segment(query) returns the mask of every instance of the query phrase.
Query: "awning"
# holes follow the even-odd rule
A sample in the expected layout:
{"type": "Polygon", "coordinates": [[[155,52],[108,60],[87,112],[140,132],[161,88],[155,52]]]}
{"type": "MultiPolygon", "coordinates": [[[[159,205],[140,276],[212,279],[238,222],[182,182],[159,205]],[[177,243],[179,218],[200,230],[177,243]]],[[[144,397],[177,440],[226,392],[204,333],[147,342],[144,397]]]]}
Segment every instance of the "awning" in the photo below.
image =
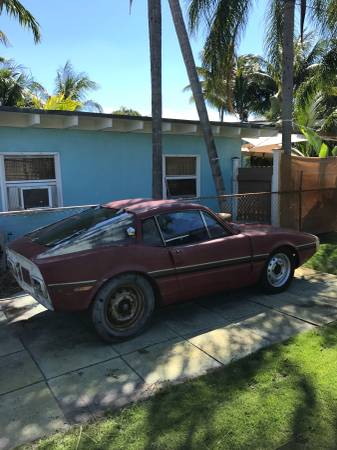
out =
{"type": "MultiPolygon", "coordinates": [[[[283,134],[279,133],[275,136],[271,137],[249,138],[242,138],[247,143],[242,146],[242,151],[251,154],[257,153],[261,154],[262,153],[266,153],[271,154],[275,150],[282,148],[282,135],[283,134]]],[[[292,134],[291,139],[291,143],[303,142],[307,140],[303,135],[299,134],[292,134]]]]}

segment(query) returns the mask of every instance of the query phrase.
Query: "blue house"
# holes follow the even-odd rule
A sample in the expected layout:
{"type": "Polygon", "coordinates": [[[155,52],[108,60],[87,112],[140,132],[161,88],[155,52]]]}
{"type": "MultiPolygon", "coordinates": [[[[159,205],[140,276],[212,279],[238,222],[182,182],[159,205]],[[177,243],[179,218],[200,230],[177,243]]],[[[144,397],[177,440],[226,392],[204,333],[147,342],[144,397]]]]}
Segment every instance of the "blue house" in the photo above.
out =
{"type": "MultiPolygon", "coordinates": [[[[121,198],[151,197],[152,171],[151,118],[78,112],[30,110],[2,107],[0,111],[0,229],[6,239],[12,239],[34,228],[44,225],[74,212],[74,207],[102,203],[121,198]]],[[[205,146],[198,121],[163,119],[163,189],[165,198],[192,197],[207,197],[204,203],[216,209],[215,190],[205,146]]],[[[227,194],[232,192],[232,170],[233,158],[240,158],[242,137],[271,136],[275,134],[274,128],[257,124],[225,123],[216,122],[212,124],[227,194]]]]}

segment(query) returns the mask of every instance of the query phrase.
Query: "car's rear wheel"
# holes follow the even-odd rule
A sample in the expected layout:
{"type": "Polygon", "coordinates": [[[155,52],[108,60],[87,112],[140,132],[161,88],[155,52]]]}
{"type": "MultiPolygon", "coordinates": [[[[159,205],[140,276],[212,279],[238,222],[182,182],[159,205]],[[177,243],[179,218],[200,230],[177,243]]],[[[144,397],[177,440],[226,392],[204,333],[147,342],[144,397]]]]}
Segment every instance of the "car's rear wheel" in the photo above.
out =
{"type": "Polygon", "coordinates": [[[264,268],[261,280],[262,287],[265,292],[273,294],[281,292],[287,289],[291,282],[293,278],[295,267],[295,259],[293,254],[290,249],[280,249],[271,254],[264,268]]]}
{"type": "Polygon", "coordinates": [[[137,274],[125,274],[114,278],[107,282],[97,294],[92,309],[92,319],[95,327],[98,333],[105,341],[110,342],[118,341],[133,337],[137,335],[143,331],[149,323],[153,313],[155,305],[155,296],[151,284],[143,277],[137,274]]]}

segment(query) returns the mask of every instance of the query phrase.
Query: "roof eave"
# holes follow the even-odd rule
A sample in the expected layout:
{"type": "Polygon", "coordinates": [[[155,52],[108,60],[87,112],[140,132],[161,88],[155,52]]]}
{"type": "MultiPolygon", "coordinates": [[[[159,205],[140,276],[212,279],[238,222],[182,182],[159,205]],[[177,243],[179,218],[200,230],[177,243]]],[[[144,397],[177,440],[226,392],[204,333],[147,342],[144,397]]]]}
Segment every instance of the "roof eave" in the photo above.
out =
{"type": "MultiPolygon", "coordinates": [[[[35,128],[76,129],[92,131],[128,132],[147,133],[151,133],[152,129],[152,118],[148,116],[124,116],[113,114],[73,111],[55,111],[35,109],[6,107],[0,107],[0,127],[35,128]]],[[[249,137],[272,136],[278,133],[276,128],[269,123],[264,123],[218,122],[211,122],[213,132],[215,136],[219,136],[237,138],[249,137]]],[[[179,119],[163,118],[163,134],[170,134],[201,135],[200,122],[196,120],[186,120],[179,119]]]]}

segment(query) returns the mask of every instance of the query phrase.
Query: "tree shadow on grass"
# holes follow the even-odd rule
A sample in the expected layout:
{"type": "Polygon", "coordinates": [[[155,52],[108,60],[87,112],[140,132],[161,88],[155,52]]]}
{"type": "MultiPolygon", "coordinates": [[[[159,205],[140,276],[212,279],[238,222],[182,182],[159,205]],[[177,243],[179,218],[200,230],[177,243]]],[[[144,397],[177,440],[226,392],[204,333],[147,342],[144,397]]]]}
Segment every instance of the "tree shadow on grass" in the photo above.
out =
{"type": "MultiPolygon", "coordinates": [[[[280,344],[268,349],[262,350],[225,368],[182,386],[176,386],[153,398],[149,404],[147,420],[147,445],[143,448],[197,449],[201,448],[214,449],[241,449],[281,448],[285,449],[320,448],[334,448],[332,447],[319,447],[320,433],[325,433],[326,424],[320,418],[322,405],[321,400],[317,398],[317,386],[312,375],[303,370],[300,365],[288,358],[286,349],[289,344],[284,345],[280,344]],[[172,435],[171,439],[165,441],[164,437],[172,435]]],[[[336,422],[337,412],[336,403],[332,403],[330,410],[330,419],[336,422]]],[[[337,437],[337,430],[332,438],[323,441],[331,444],[337,437]]]]}

